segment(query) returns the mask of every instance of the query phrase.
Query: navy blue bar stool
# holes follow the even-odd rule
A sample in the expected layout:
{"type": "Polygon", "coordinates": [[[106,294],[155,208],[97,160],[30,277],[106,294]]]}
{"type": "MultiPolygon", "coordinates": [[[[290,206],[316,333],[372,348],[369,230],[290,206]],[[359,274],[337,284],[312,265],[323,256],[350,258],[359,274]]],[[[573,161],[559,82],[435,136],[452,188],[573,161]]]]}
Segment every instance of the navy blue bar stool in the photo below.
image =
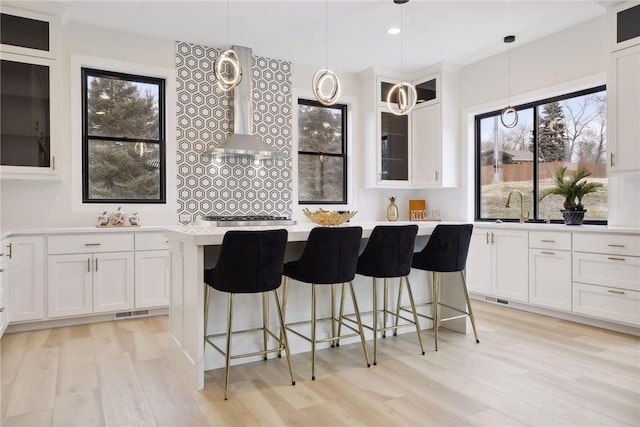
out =
{"type": "Polygon", "coordinates": [[[287,294],[289,278],[311,285],[311,337],[307,336],[294,329],[294,325],[310,322],[308,321],[287,323],[284,328],[311,343],[312,363],[312,380],[315,380],[315,365],[316,343],[331,342],[332,346],[340,339],[359,335],[361,340],[367,366],[370,366],[366,347],[364,334],[352,281],[355,276],[362,231],[362,227],[317,227],[311,230],[303,252],[298,260],[286,263],[284,267],[284,286],[283,307],[286,315],[287,294]],[[345,298],[345,284],[349,284],[356,319],[357,329],[344,322],[342,308],[337,318],[335,314],[335,284],[342,284],[341,293],[341,309],[345,298]],[[331,314],[330,318],[316,319],[316,285],[331,285],[331,314]],[[316,334],[316,322],[322,320],[331,320],[331,336],[323,339],[317,339],[316,334]],[[336,325],[343,325],[355,333],[342,336],[336,333],[336,325]]]}
{"type": "Polygon", "coordinates": [[[420,314],[421,316],[431,319],[433,323],[435,340],[435,350],[438,350],[438,327],[440,322],[466,317],[470,317],[476,342],[479,343],[475,323],[464,272],[473,228],[473,224],[463,224],[461,225],[437,225],[423,250],[414,254],[412,265],[413,268],[432,272],[432,317],[420,314]],[[463,291],[467,305],[466,310],[444,304],[439,301],[440,287],[440,274],[445,272],[460,272],[462,280],[463,291]],[[444,306],[460,314],[445,318],[441,317],[439,306],[444,306]]]}
{"type": "Polygon", "coordinates": [[[395,336],[398,327],[407,326],[415,326],[422,354],[425,355],[418,317],[408,276],[410,272],[416,235],[418,231],[418,225],[406,225],[402,226],[392,225],[374,227],[363,253],[359,257],[356,272],[361,275],[373,278],[373,322],[371,326],[362,325],[373,332],[373,364],[377,365],[377,336],[380,331],[384,339],[387,330],[393,329],[395,336]],[[402,289],[402,283],[405,282],[410,303],[412,319],[401,316],[399,308],[392,312],[388,307],[388,282],[389,278],[400,278],[400,285],[398,289],[397,307],[401,307],[402,289]],[[378,309],[378,295],[376,278],[383,278],[384,300],[382,310],[378,309]],[[395,316],[395,326],[387,326],[388,315],[395,316]],[[379,326],[378,315],[381,311],[383,315],[383,325],[379,326]],[[407,322],[401,326],[398,322],[399,318],[407,322]]]}
{"type": "Polygon", "coordinates": [[[229,368],[231,359],[260,355],[266,360],[268,353],[285,351],[292,385],[295,385],[283,315],[277,291],[281,284],[284,259],[288,235],[286,229],[262,231],[227,231],[224,236],[218,260],[215,268],[204,271],[204,280],[206,284],[204,325],[205,343],[208,343],[225,357],[225,374],[224,399],[228,399],[229,368]],[[233,303],[235,294],[255,294],[262,293],[263,325],[259,328],[232,331],[233,303]],[[207,335],[208,314],[211,288],[228,294],[227,311],[227,326],[226,333],[207,335]],[[245,333],[263,331],[263,351],[231,355],[231,339],[233,334],[245,333]],[[269,291],[274,295],[281,332],[277,334],[268,329],[268,314],[267,295],[269,291]],[[226,346],[224,350],[215,343],[214,339],[226,335],[226,346]],[[276,347],[268,349],[268,339],[270,335],[277,343],[276,347]]]}

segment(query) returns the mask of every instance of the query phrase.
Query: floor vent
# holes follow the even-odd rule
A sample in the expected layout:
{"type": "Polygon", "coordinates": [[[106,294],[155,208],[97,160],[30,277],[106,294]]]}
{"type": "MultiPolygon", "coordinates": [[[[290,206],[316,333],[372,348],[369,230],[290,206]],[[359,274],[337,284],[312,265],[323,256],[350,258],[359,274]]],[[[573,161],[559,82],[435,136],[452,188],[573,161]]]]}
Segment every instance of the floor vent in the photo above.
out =
{"type": "Polygon", "coordinates": [[[116,313],[115,315],[116,319],[120,318],[138,316],[144,316],[148,315],[148,310],[140,310],[136,311],[131,311],[116,313]]]}
{"type": "Polygon", "coordinates": [[[496,301],[498,303],[506,305],[509,305],[509,301],[504,299],[497,298],[496,301]]]}
{"type": "Polygon", "coordinates": [[[116,318],[131,317],[133,313],[129,311],[130,312],[124,312],[116,313],[115,316],[116,318]]]}
{"type": "Polygon", "coordinates": [[[133,312],[133,316],[148,315],[148,310],[138,310],[133,312]]]}

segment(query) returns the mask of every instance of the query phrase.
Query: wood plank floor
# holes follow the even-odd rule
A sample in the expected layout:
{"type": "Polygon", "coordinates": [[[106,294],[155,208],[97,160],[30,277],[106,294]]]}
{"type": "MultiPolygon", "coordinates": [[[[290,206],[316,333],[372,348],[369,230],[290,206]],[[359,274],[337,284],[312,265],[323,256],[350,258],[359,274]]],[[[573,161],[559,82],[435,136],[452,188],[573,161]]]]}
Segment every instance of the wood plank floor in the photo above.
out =
{"type": "Polygon", "coordinates": [[[419,356],[417,338],[411,333],[379,340],[379,365],[365,368],[359,343],[318,351],[316,381],[310,381],[310,354],[292,356],[298,384],[291,387],[284,358],[232,367],[229,401],[222,400],[223,369],[207,372],[204,391],[196,392],[170,362],[168,349],[167,316],[4,335],[1,342],[1,426],[132,426],[502,426],[640,426],[640,342],[639,338],[475,301],[474,305],[481,343],[476,345],[472,337],[441,329],[439,352],[434,352],[432,331],[423,331],[428,354],[419,356]]]}

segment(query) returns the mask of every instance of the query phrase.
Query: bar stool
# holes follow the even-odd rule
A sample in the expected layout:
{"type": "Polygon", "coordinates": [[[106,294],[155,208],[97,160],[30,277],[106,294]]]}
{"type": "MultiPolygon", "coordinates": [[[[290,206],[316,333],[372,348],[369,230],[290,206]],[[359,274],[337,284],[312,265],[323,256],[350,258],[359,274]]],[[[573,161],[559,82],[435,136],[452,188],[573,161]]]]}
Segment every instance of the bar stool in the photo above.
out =
{"type": "Polygon", "coordinates": [[[473,226],[471,223],[461,225],[437,225],[423,250],[414,254],[412,265],[413,268],[432,272],[432,301],[426,304],[432,304],[432,317],[420,314],[420,316],[431,319],[434,325],[435,347],[436,352],[438,348],[438,327],[440,322],[466,317],[470,318],[476,340],[479,344],[474,317],[464,274],[473,226]],[[460,272],[462,280],[462,285],[468,311],[454,307],[440,302],[440,274],[444,272],[460,272]],[[446,307],[460,314],[441,319],[440,306],[446,307]]]}
{"type": "Polygon", "coordinates": [[[227,231],[224,236],[218,261],[215,268],[203,271],[206,285],[204,323],[205,341],[225,357],[225,372],[224,399],[228,399],[229,368],[231,359],[262,355],[266,361],[268,353],[285,351],[289,371],[293,386],[295,381],[284,324],[284,320],[277,291],[281,283],[283,266],[288,234],[286,229],[280,230],[256,231],[227,231]],[[235,294],[262,294],[263,327],[236,331],[232,331],[233,303],[235,294]],[[226,333],[207,335],[208,314],[211,288],[227,293],[227,326],[226,333]],[[232,334],[263,331],[263,351],[231,355],[231,342],[232,334]],[[268,318],[267,291],[274,295],[281,332],[277,335],[268,329],[268,318]],[[212,340],[226,335],[226,349],[222,349],[212,340]],[[279,346],[268,349],[268,335],[275,339],[279,346]]]}
{"type": "Polygon", "coordinates": [[[425,355],[418,317],[410,284],[408,278],[411,268],[415,240],[418,230],[418,225],[390,226],[385,225],[374,228],[363,252],[358,259],[356,273],[365,276],[373,278],[373,322],[371,326],[364,324],[365,328],[373,331],[373,347],[374,351],[373,364],[377,365],[377,336],[380,331],[384,339],[387,330],[393,329],[396,336],[398,327],[415,326],[422,354],[425,355]],[[413,320],[400,315],[400,310],[392,311],[388,309],[388,278],[400,278],[400,285],[398,289],[397,308],[401,305],[403,279],[406,284],[413,320]],[[384,301],[382,310],[378,309],[377,295],[378,296],[376,279],[383,278],[384,301]],[[394,326],[387,326],[387,315],[395,316],[396,321],[394,326]],[[378,318],[379,311],[383,313],[383,324],[379,327],[378,318]],[[409,322],[402,325],[397,324],[399,319],[409,322]]]}
{"type": "Polygon", "coordinates": [[[362,324],[352,283],[355,274],[362,233],[362,227],[317,227],[311,230],[305,247],[298,261],[287,262],[284,266],[284,281],[283,310],[286,316],[286,309],[289,278],[311,285],[311,337],[307,336],[295,330],[292,326],[310,322],[306,321],[285,324],[286,329],[311,343],[312,363],[312,380],[315,380],[315,365],[316,343],[331,342],[332,346],[340,339],[359,335],[360,337],[367,366],[370,367],[362,324]],[[335,314],[335,286],[338,282],[342,284],[341,293],[341,308],[345,297],[345,284],[349,284],[356,319],[357,329],[344,322],[342,310],[337,318],[335,314]],[[316,285],[331,285],[331,316],[327,318],[316,319],[316,285]],[[316,321],[331,320],[331,336],[323,339],[318,339],[316,335],[316,321]],[[355,333],[341,336],[336,333],[336,324],[343,325],[355,333]]]}

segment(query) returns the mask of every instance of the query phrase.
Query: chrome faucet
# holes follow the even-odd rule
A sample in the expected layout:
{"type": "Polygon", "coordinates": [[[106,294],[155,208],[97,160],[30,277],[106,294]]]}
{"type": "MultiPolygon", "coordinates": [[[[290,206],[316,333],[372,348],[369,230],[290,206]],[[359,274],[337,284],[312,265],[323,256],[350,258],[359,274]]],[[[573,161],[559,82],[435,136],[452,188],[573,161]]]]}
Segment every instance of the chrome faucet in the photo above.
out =
{"type": "MultiPolygon", "coordinates": [[[[524,223],[526,218],[525,217],[523,209],[524,208],[523,201],[523,196],[521,192],[517,190],[513,190],[508,194],[508,198],[505,206],[506,208],[510,208],[510,200],[513,193],[517,193],[519,195],[520,199],[520,212],[519,221],[522,225],[524,223]]],[[[527,218],[528,216],[528,211],[527,213],[527,218]]]]}

